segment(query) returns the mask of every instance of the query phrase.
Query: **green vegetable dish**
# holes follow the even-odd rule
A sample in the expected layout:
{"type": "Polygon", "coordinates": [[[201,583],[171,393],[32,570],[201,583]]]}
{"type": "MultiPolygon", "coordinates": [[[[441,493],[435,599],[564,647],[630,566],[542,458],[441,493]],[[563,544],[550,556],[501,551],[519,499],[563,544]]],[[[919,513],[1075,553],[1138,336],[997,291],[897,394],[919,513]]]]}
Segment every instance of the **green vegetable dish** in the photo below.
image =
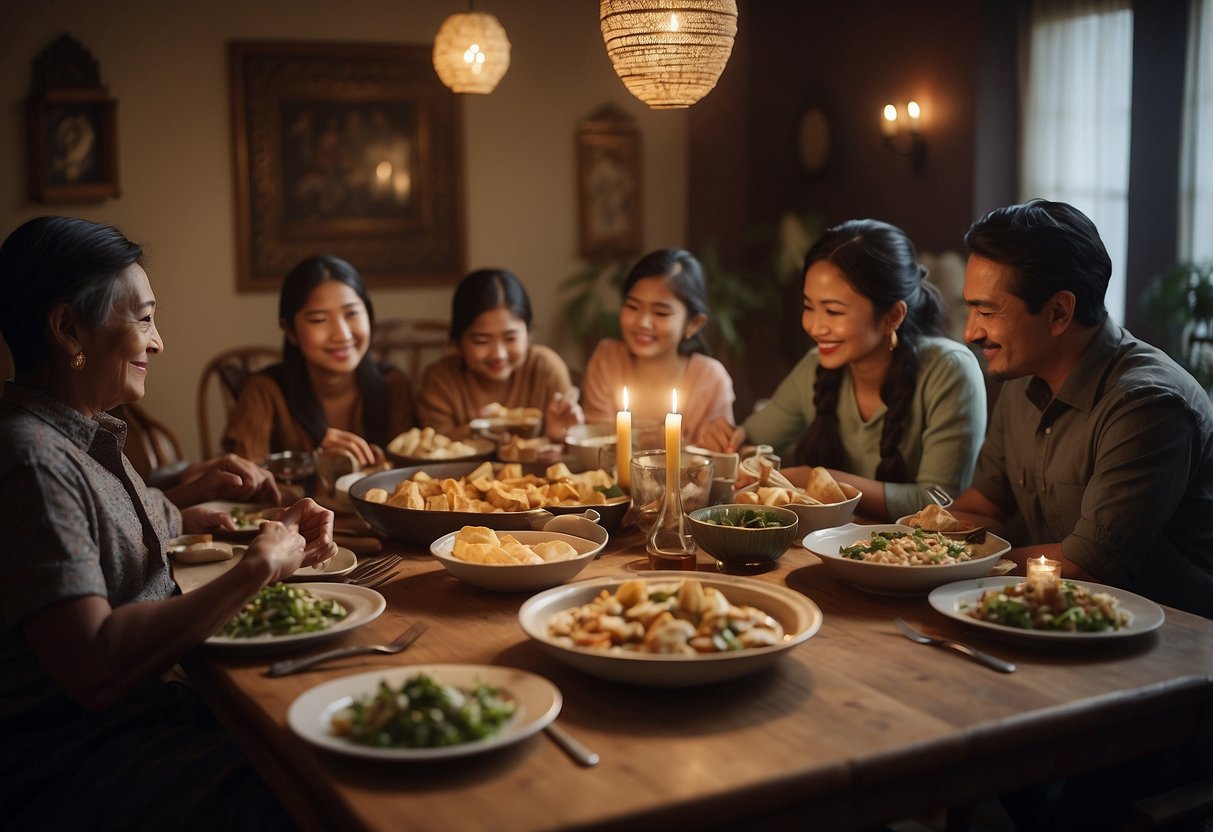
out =
{"type": "Polygon", "coordinates": [[[338,601],[319,599],[303,588],[288,585],[280,582],[262,589],[217,635],[230,638],[251,638],[267,635],[280,636],[314,632],[325,629],[348,615],[347,611],[338,601]]]}
{"type": "Polygon", "coordinates": [[[965,544],[952,540],[941,533],[916,529],[912,532],[894,531],[872,532],[870,539],[840,549],[840,555],[849,559],[900,566],[941,565],[971,560],[971,548],[965,544]]]}
{"type": "Polygon", "coordinates": [[[503,696],[501,690],[482,684],[471,690],[442,684],[427,674],[419,674],[406,680],[397,691],[381,680],[375,695],[358,699],[332,717],[330,725],[334,735],[347,737],[359,744],[378,747],[437,748],[485,739],[498,733],[514,714],[516,704],[503,696]]]}
{"type": "Polygon", "coordinates": [[[1070,581],[1062,580],[1055,586],[1031,586],[1025,581],[985,592],[973,608],[965,610],[972,618],[1022,629],[1047,630],[1070,632],[1100,632],[1119,629],[1128,623],[1128,615],[1118,608],[1118,600],[1106,593],[1095,593],[1070,581]]]}
{"type": "Polygon", "coordinates": [[[704,522],[727,527],[758,528],[766,528],[781,527],[789,524],[779,517],[757,510],[747,509],[734,516],[722,514],[717,517],[708,519],[704,522]]]}

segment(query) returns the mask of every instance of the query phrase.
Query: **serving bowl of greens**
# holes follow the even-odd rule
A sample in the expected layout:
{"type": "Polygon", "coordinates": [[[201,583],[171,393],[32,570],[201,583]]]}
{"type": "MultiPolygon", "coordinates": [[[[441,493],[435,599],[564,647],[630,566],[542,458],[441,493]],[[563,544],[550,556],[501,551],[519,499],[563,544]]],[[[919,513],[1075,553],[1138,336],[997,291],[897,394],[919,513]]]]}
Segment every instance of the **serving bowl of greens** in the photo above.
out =
{"type": "Polygon", "coordinates": [[[716,559],[717,567],[722,571],[733,573],[757,572],[768,570],[795,540],[799,519],[791,509],[781,507],[737,504],[726,504],[692,510],[688,516],[693,537],[698,547],[716,559]]]}

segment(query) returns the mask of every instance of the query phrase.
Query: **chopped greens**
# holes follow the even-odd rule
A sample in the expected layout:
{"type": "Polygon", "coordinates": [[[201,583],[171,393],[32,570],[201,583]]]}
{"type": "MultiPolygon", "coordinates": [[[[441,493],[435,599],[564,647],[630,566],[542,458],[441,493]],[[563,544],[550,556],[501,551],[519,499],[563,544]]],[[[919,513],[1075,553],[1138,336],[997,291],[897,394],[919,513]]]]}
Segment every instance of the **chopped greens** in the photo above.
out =
{"type": "Polygon", "coordinates": [[[347,610],[335,600],[326,600],[315,597],[305,589],[278,583],[264,588],[246,604],[244,608],[220,630],[219,635],[231,638],[251,638],[264,635],[291,635],[319,631],[348,616],[347,610]]]}
{"type": "Polygon", "coordinates": [[[515,703],[503,696],[500,690],[480,683],[472,690],[442,684],[427,674],[419,674],[406,680],[397,691],[381,680],[375,695],[358,699],[331,719],[331,727],[334,734],[347,737],[360,744],[378,747],[428,748],[449,746],[487,738],[499,732],[515,712],[515,703]]]}
{"type": "Polygon", "coordinates": [[[612,484],[610,487],[600,486],[595,486],[593,490],[601,493],[608,499],[620,498],[626,496],[626,492],[617,484],[612,484]]]}
{"type": "Polygon", "coordinates": [[[713,518],[705,518],[704,522],[727,527],[758,528],[769,528],[790,525],[779,517],[759,510],[751,509],[745,509],[736,515],[722,514],[713,518]]]}

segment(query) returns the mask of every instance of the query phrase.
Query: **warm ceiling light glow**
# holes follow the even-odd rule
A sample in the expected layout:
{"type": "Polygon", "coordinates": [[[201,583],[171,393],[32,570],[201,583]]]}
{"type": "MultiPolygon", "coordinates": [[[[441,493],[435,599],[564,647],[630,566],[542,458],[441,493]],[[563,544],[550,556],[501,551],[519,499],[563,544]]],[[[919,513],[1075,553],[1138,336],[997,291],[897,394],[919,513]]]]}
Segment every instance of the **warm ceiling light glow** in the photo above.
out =
{"type": "Polygon", "coordinates": [[[480,12],[455,13],[445,20],[435,37],[433,52],[433,63],[440,80],[456,93],[490,93],[508,70],[510,62],[510,44],[505,31],[495,16],[480,12]]]}
{"type": "Polygon", "coordinates": [[[714,88],[731,54],[737,29],[737,4],[734,0],[600,0],[600,25],[607,51],[615,71],[631,93],[654,109],[682,108],[695,103],[714,88]]]}
{"type": "Polygon", "coordinates": [[[919,104],[915,101],[910,100],[907,104],[907,114],[910,119],[915,120],[921,117],[921,112],[919,104]]]}

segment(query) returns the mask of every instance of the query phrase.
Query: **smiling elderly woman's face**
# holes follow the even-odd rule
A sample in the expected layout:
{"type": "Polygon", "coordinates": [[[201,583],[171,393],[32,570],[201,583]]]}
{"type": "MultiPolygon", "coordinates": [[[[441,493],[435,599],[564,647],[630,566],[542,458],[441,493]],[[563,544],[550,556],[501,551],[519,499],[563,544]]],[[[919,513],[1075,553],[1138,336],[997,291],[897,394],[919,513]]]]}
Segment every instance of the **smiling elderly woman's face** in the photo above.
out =
{"type": "Polygon", "coordinates": [[[78,389],[82,397],[97,410],[105,410],[120,404],[137,401],[144,396],[149,357],[164,348],[154,320],[156,301],[144,268],[133,263],[123,271],[119,280],[122,287],[108,320],[95,330],[83,330],[79,337],[81,348],[88,361],[78,375],[78,389]]]}

